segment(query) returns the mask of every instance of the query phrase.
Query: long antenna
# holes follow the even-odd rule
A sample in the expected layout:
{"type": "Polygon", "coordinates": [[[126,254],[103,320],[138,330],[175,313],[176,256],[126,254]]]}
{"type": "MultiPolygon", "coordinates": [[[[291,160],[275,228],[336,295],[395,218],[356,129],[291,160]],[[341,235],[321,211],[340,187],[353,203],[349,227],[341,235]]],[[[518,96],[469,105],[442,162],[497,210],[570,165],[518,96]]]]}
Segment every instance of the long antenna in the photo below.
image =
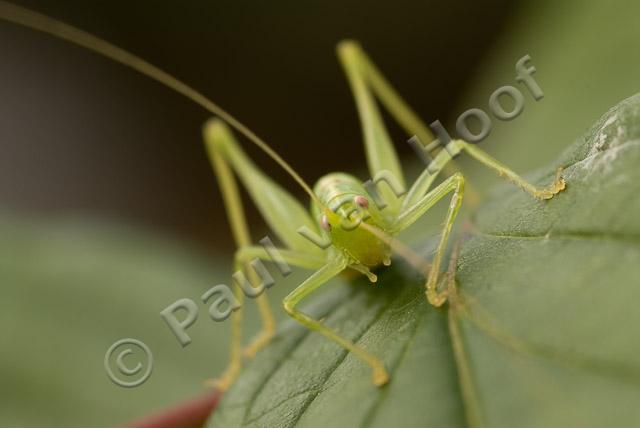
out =
{"type": "Polygon", "coordinates": [[[0,18],[5,20],[67,41],[95,52],[123,65],[127,66],[177,92],[223,120],[257,146],[282,167],[304,190],[320,207],[324,205],[300,176],[294,171],[292,167],[277,154],[269,145],[246,126],[225,110],[193,88],[159,68],[137,56],[98,37],[65,23],[39,13],[5,1],[0,0],[0,18]]]}

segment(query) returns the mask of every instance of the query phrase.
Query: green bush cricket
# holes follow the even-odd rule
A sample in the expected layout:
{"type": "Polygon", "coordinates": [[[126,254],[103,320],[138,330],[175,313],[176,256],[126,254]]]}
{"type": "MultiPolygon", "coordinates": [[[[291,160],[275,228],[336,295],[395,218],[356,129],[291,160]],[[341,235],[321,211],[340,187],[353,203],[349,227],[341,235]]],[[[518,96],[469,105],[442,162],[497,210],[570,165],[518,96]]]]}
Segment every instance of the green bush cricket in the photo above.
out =
{"type": "MultiPolygon", "coordinates": [[[[413,256],[393,237],[410,226],[440,200],[452,194],[441,235],[430,269],[426,273],[425,291],[428,302],[438,308],[447,301],[447,290],[438,286],[444,276],[440,271],[452,227],[462,202],[465,180],[460,172],[454,173],[432,189],[435,180],[457,154],[465,152],[538,199],[549,199],[566,187],[559,170],[554,183],[540,190],[475,146],[460,140],[452,140],[435,153],[429,169],[424,171],[399,199],[387,185],[379,189],[386,205],[383,209],[373,202],[371,195],[360,180],[345,173],[330,173],[321,178],[313,189],[275,152],[248,128],[216,104],[184,83],[142,59],[99,38],[46,16],[0,1],[0,18],[55,36],[94,51],[136,70],[190,99],[215,116],[204,125],[204,139],[223,197],[233,236],[238,248],[235,254],[235,268],[247,271],[251,279],[256,280],[249,263],[254,259],[272,260],[265,248],[254,244],[250,236],[236,180],[243,184],[269,227],[284,246],[278,250],[286,263],[315,271],[282,301],[285,312],[305,327],[317,331],[355,355],[372,368],[374,384],[380,386],[388,382],[389,376],[381,360],[297,308],[300,302],[332,278],[348,270],[364,274],[374,283],[377,277],[371,270],[381,265],[390,265],[392,250],[409,260],[413,256]],[[311,198],[311,210],[307,209],[289,193],[255,166],[232,135],[231,127],[259,147],[291,176],[311,198]],[[321,247],[299,232],[301,226],[329,244],[321,247]]],[[[387,81],[355,41],[343,41],[338,46],[338,56],[346,73],[359,113],[369,171],[374,181],[386,173],[404,188],[403,170],[382,119],[376,98],[408,134],[415,135],[422,141],[433,141],[433,136],[428,127],[405,102],[387,81]]],[[[228,368],[214,383],[223,390],[229,387],[240,373],[243,356],[252,356],[272,339],[275,333],[275,324],[266,295],[256,297],[263,324],[262,331],[243,349],[241,341],[242,311],[235,311],[232,316],[231,356],[228,368]]]]}

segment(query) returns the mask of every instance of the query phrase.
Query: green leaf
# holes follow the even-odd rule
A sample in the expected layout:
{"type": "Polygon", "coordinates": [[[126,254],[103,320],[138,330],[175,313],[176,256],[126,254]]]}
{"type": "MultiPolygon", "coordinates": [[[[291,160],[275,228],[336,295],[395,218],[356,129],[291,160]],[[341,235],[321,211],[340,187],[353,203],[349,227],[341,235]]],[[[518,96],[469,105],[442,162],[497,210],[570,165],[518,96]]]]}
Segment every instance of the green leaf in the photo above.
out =
{"type": "MultiPolygon", "coordinates": [[[[221,372],[227,363],[228,323],[213,323],[206,315],[206,305],[199,304],[200,318],[188,331],[194,342],[183,349],[160,317],[159,312],[179,298],[189,298],[198,303],[204,291],[229,277],[226,263],[224,269],[193,247],[132,228],[78,219],[25,219],[2,215],[0,221],[0,321],[2,328],[0,343],[0,425],[10,427],[113,427],[203,393],[202,381],[221,372]],[[103,363],[105,352],[116,340],[130,337],[139,339],[148,345],[155,358],[155,366],[149,380],[136,388],[126,389],[113,384],[107,376],[103,363]]],[[[127,364],[145,363],[131,356],[127,364]]],[[[257,321],[253,320],[247,328],[257,328],[257,321]]]]}
{"type": "Polygon", "coordinates": [[[458,303],[438,310],[427,304],[420,277],[403,265],[383,270],[376,287],[360,280],[315,300],[306,310],[325,319],[327,324],[384,359],[391,372],[391,383],[380,390],[371,384],[370,370],[362,362],[321,336],[289,323],[273,343],[259,354],[224,397],[209,426],[347,427],[422,426],[565,427],[637,426],[640,421],[640,344],[636,329],[640,322],[640,220],[640,96],[634,96],[617,105],[553,164],[538,173],[536,183],[549,183],[557,165],[563,166],[568,188],[551,201],[537,201],[509,185],[501,186],[475,215],[470,239],[464,241],[457,265],[458,303]]]}

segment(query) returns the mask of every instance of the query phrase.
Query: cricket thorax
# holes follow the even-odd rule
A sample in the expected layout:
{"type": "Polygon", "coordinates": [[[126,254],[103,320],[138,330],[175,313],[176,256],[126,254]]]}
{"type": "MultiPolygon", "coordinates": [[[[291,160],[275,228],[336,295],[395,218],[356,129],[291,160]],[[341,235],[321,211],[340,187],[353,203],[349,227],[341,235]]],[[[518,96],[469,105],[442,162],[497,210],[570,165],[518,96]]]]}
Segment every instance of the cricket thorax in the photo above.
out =
{"type": "Polygon", "coordinates": [[[390,249],[385,243],[369,231],[359,226],[361,221],[385,231],[384,220],[370,199],[362,183],[356,178],[350,175],[342,173],[332,173],[321,178],[314,187],[314,191],[322,203],[329,208],[328,212],[322,212],[319,208],[315,208],[322,230],[330,237],[332,244],[356,262],[369,267],[374,267],[388,260],[390,255],[390,249]]]}

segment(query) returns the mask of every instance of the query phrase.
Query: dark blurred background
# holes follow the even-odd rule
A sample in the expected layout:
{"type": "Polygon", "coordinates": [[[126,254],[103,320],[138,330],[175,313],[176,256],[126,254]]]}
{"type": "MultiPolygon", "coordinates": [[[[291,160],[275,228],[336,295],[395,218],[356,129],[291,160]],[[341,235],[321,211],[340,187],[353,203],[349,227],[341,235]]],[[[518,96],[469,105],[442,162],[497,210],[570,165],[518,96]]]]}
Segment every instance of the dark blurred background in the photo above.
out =
{"type": "MultiPolygon", "coordinates": [[[[221,374],[227,362],[229,325],[208,320],[202,303],[199,321],[188,330],[194,343],[183,349],[157,314],[178,298],[198,299],[213,284],[230,282],[233,245],[220,196],[202,144],[201,127],[208,113],[162,86],[122,66],[63,41],[0,21],[0,326],[0,425],[27,427],[113,426],[202,393],[202,380],[221,374]],[[126,336],[144,340],[157,358],[153,376],[140,388],[122,389],[108,381],[102,362],[109,345],[126,336]]],[[[345,170],[366,178],[362,140],[353,99],[333,49],[342,38],[356,38],[424,121],[439,119],[452,131],[457,115],[471,107],[486,108],[488,96],[499,86],[514,83],[514,63],[528,53],[546,97],[537,103],[526,92],[524,113],[511,122],[493,121],[492,133],[481,147],[521,173],[549,164],[608,109],[640,90],[638,0],[594,1],[505,1],[285,2],[203,1],[179,2],[16,1],[20,4],[82,28],[141,56],[205,93],[264,138],[310,182],[330,171],[345,170]]],[[[468,182],[464,207],[470,215],[469,190],[489,191],[500,179],[464,156],[459,160],[468,182]]],[[[267,292],[279,320],[286,317],[277,303],[309,274],[298,269],[267,292]]],[[[308,199],[271,160],[244,143],[256,163],[303,200],[308,199]]],[[[398,127],[388,120],[392,136],[407,165],[420,166],[398,127]]],[[[254,304],[246,305],[246,339],[260,327],[254,304]]],[[[415,225],[402,242],[423,241],[435,228],[415,225]]],[[[445,203],[424,218],[432,226],[442,222],[445,203]]],[[[256,211],[249,209],[254,236],[263,236],[256,211]]],[[[337,279],[333,286],[351,286],[337,279]]]]}
{"type": "MultiPolygon", "coordinates": [[[[138,2],[21,1],[17,3],[85,29],[154,63],[211,97],[270,143],[311,184],[324,173],[341,170],[363,174],[365,164],[358,120],[351,94],[335,54],[335,43],[344,38],[357,38],[398,90],[425,120],[446,119],[477,70],[477,64],[501,32],[515,2],[497,0],[453,2],[424,1],[370,2],[349,0],[340,2],[308,1],[250,2],[244,1],[138,2]]],[[[215,181],[206,158],[200,134],[207,113],[164,87],[128,69],[68,43],[0,21],[0,210],[43,216],[74,214],[113,218],[195,240],[210,248],[230,244],[230,236],[215,181]]],[[[304,198],[299,188],[265,156],[247,146],[257,163],[292,191],[304,198]]],[[[401,154],[412,155],[404,134],[392,125],[392,135],[401,154]]]]}

